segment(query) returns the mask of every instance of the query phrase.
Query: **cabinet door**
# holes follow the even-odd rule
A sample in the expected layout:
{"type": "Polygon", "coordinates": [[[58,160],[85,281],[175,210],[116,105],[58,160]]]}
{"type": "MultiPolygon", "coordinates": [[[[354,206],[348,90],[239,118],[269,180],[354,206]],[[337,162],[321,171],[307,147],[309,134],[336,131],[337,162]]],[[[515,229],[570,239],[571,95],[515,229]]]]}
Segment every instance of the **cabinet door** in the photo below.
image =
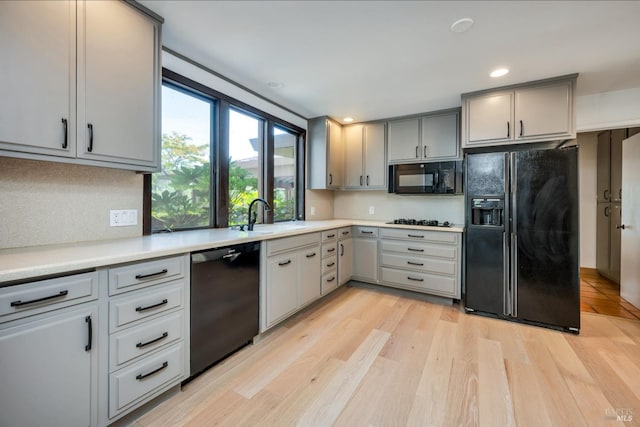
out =
{"type": "Polygon", "coordinates": [[[363,171],[364,167],[363,144],[363,125],[351,125],[343,128],[344,141],[345,147],[345,177],[344,188],[361,189],[364,184],[364,178],[363,171]]]}
{"type": "Polygon", "coordinates": [[[467,144],[472,145],[487,142],[507,142],[511,140],[514,134],[513,123],[513,99],[514,95],[512,91],[500,92],[470,97],[466,99],[467,116],[466,127],[466,131],[467,144]]]}
{"type": "Polygon", "coordinates": [[[422,155],[425,160],[429,160],[451,159],[459,157],[459,112],[423,117],[421,120],[421,135],[422,155]]]}
{"type": "Polygon", "coordinates": [[[78,157],[142,166],[151,169],[157,167],[157,156],[159,149],[158,101],[160,80],[158,62],[159,27],[155,23],[124,2],[98,1],[80,2],[84,9],[79,9],[85,21],[79,20],[80,27],[78,33],[79,58],[78,137],[78,157]]]}
{"type": "Polygon", "coordinates": [[[378,260],[377,239],[369,239],[355,238],[353,241],[353,277],[372,282],[378,282],[378,260]]]}
{"type": "Polygon", "coordinates": [[[621,204],[611,204],[610,221],[610,239],[609,274],[609,278],[615,282],[620,284],[621,256],[621,231],[620,227],[622,222],[621,213],[621,204]]]}
{"type": "Polygon", "coordinates": [[[571,81],[544,86],[516,89],[515,94],[515,124],[517,128],[514,135],[516,140],[522,139],[571,135],[573,131],[573,119],[571,81]]]}
{"type": "Polygon", "coordinates": [[[597,200],[599,203],[611,201],[610,174],[611,154],[611,131],[607,130],[598,134],[597,157],[597,200]]]}
{"type": "Polygon", "coordinates": [[[97,332],[97,306],[93,305],[80,309],[68,309],[41,316],[36,320],[13,327],[5,325],[0,330],[0,385],[0,426],[87,426],[96,424],[97,342],[97,337],[94,332],[89,348],[90,327],[97,332]],[[86,319],[91,318],[91,325],[86,319]]]}
{"type": "Polygon", "coordinates": [[[298,258],[296,253],[290,253],[281,256],[268,259],[267,266],[267,325],[271,325],[295,310],[298,306],[298,258]]]}
{"type": "Polygon", "coordinates": [[[75,31],[76,10],[74,1],[0,1],[0,106],[0,149],[70,157],[75,157],[75,31]]]}
{"type": "Polygon", "coordinates": [[[421,157],[420,138],[420,118],[412,118],[410,119],[394,120],[388,122],[388,133],[387,150],[389,163],[408,162],[418,161],[421,157]]]}
{"type": "Polygon", "coordinates": [[[328,150],[327,185],[328,188],[341,188],[343,184],[343,178],[344,162],[343,158],[344,154],[344,150],[342,138],[342,130],[341,126],[335,123],[328,121],[327,124],[328,143],[329,151],[328,150]]]}
{"type": "Polygon", "coordinates": [[[610,169],[609,167],[610,175],[610,182],[611,200],[613,203],[617,203],[621,202],[622,196],[622,142],[626,137],[626,129],[616,129],[611,131],[610,169]]]}
{"type": "Polygon", "coordinates": [[[365,188],[370,189],[386,189],[387,164],[385,160],[385,123],[367,124],[364,129],[364,152],[365,156],[364,171],[364,180],[365,188]]]}
{"type": "Polygon", "coordinates": [[[599,272],[604,275],[609,275],[610,251],[610,226],[611,204],[598,204],[597,207],[596,254],[596,267],[599,272]]]}
{"type": "Polygon", "coordinates": [[[338,284],[342,285],[349,281],[353,274],[353,239],[345,239],[338,242],[338,284]]]}
{"type": "Polygon", "coordinates": [[[298,307],[301,307],[320,297],[321,293],[321,249],[319,245],[311,248],[302,250],[298,255],[299,261],[299,274],[298,278],[299,292],[299,296],[298,307]]]}

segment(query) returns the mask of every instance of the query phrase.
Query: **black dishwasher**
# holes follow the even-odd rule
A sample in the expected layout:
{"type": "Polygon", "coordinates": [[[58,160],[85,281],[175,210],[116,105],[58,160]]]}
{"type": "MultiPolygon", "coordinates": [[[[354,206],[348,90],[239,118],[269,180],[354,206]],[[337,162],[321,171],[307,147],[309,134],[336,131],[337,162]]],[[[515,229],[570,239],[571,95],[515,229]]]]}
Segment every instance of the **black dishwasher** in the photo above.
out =
{"type": "Polygon", "coordinates": [[[192,377],[251,341],[258,334],[259,326],[259,265],[260,243],[256,242],[191,253],[190,376],[192,377]]]}

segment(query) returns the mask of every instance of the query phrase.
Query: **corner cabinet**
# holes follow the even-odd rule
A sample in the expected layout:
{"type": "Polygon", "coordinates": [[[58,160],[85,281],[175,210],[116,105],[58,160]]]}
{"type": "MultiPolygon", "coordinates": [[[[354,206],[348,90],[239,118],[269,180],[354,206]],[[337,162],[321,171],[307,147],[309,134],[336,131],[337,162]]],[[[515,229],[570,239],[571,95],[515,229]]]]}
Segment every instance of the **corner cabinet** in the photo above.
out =
{"type": "Polygon", "coordinates": [[[422,116],[388,121],[388,133],[387,152],[388,162],[391,164],[460,159],[460,109],[456,108],[452,110],[446,110],[429,114],[422,116]]]}
{"type": "Polygon", "coordinates": [[[156,171],[159,167],[160,137],[160,42],[161,20],[142,11],[142,7],[119,1],[58,1],[54,2],[0,2],[0,53],[4,59],[0,69],[4,77],[0,84],[0,155],[6,156],[147,171],[156,171]]]}
{"type": "Polygon", "coordinates": [[[576,137],[574,98],[577,74],[496,89],[465,94],[462,95],[463,135],[463,148],[571,139],[576,137]]]}
{"type": "Polygon", "coordinates": [[[357,190],[386,190],[386,162],[385,158],[386,144],[386,123],[370,123],[368,124],[357,124],[344,127],[345,161],[345,178],[344,189],[357,190]]]}
{"type": "Polygon", "coordinates": [[[338,189],[342,187],[343,183],[343,170],[344,166],[343,153],[342,126],[338,123],[326,117],[320,117],[309,120],[308,127],[309,142],[308,145],[309,154],[308,169],[308,189],[338,189]]]}

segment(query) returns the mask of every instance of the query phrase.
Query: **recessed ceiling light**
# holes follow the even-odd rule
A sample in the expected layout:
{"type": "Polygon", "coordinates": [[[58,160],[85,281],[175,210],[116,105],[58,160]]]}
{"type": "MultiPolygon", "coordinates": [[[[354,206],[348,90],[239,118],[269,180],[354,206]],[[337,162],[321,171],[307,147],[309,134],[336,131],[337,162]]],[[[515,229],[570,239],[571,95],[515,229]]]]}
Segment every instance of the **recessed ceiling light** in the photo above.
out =
{"type": "Polygon", "coordinates": [[[472,27],[474,23],[473,19],[469,18],[463,18],[456,21],[451,25],[450,30],[455,33],[462,33],[468,30],[472,27]]]}
{"type": "Polygon", "coordinates": [[[355,120],[351,117],[346,117],[342,119],[344,120],[343,121],[347,123],[352,122],[355,120]]]}
{"type": "Polygon", "coordinates": [[[269,81],[268,83],[267,81],[267,86],[271,88],[276,88],[281,89],[279,88],[284,88],[284,83],[275,81],[269,81]]]}
{"type": "Polygon", "coordinates": [[[490,76],[494,78],[500,77],[505,75],[510,71],[506,68],[501,68],[493,70],[490,74],[490,76]]]}

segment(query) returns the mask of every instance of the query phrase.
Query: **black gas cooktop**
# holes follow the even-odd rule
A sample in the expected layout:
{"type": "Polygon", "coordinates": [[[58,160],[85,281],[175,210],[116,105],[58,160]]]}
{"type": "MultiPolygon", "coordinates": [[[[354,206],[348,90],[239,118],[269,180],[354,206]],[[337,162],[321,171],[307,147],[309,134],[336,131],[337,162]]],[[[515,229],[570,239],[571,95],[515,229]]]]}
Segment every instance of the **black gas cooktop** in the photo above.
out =
{"type": "Polygon", "coordinates": [[[448,221],[440,222],[436,220],[426,220],[422,219],[418,220],[414,219],[395,219],[392,221],[386,223],[389,224],[395,224],[408,225],[423,226],[446,227],[451,227],[454,225],[448,221]]]}

